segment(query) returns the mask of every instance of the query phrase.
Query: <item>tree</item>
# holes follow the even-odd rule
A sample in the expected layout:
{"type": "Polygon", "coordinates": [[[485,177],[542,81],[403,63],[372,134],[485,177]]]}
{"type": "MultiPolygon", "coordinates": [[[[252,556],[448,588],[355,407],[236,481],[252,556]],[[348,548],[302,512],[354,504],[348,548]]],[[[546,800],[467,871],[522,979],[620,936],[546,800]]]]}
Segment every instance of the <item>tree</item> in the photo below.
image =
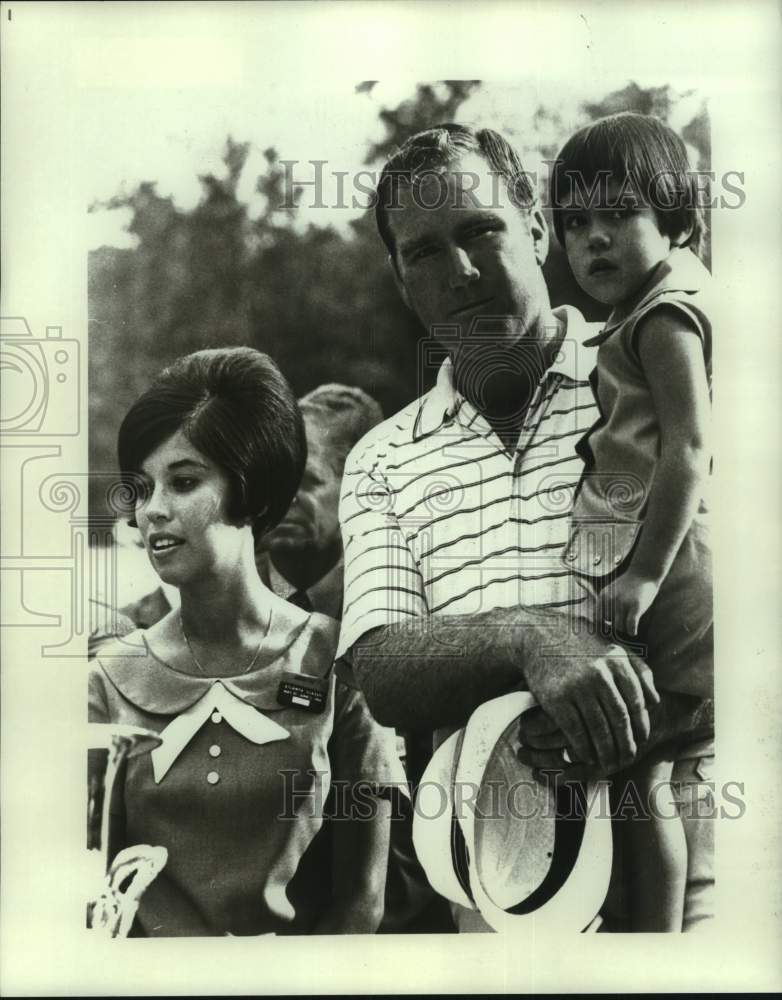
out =
{"type": "MultiPolygon", "coordinates": [[[[446,80],[438,84],[418,84],[415,95],[392,109],[381,109],[379,116],[386,129],[386,138],[370,145],[365,162],[371,164],[387,159],[409,136],[434,125],[455,120],[459,108],[480,84],[479,80],[446,80]]],[[[371,88],[364,87],[365,92],[371,92],[371,88]]]]}
{"type": "MultiPolygon", "coordinates": [[[[397,293],[371,210],[355,220],[344,234],[329,226],[297,227],[299,190],[290,191],[275,147],[264,150],[265,168],[255,183],[265,205],[254,221],[237,194],[251,145],[227,137],[223,155],[223,172],[200,176],[202,199],[188,212],[158,194],[154,181],[141,183],[134,191],[91,206],[90,211],[130,208],[129,231],[138,239],[135,249],[99,248],[89,258],[90,463],[94,471],[114,470],[116,434],[124,413],[157,372],[179,356],[199,348],[248,344],[273,355],[299,396],[327,380],[357,385],[375,396],[389,415],[430,385],[434,372],[418,373],[419,343],[424,333],[397,293]]],[[[377,166],[411,134],[439,122],[457,120],[463,104],[481,84],[472,80],[417,85],[414,96],[378,113],[385,130],[384,139],[368,145],[365,163],[377,166]]],[[[584,108],[585,120],[615,109],[651,110],[662,115],[672,113],[681,97],[666,87],[647,90],[632,85],[584,108]]],[[[554,305],[566,302],[580,307],[590,319],[605,315],[575,284],[563,253],[554,240],[545,272],[554,305]]],[[[541,105],[531,126],[544,155],[554,156],[563,138],[561,119],[541,105]]],[[[708,158],[708,120],[704,109],[686,126],[684,138],[708,158]]],[[[91,495],[91,512],[105,514],[105,497],[91,495]]],[[[358,93],[372,95],[375,81],[365,81],[357,86],[358,93]]]]}
{"type": "MultiPolygon", "coordinates": [[[[237,194],[251,145],[228,137],[223,154],[224,172],[199,176],[203,194],[196,208],[185,212],[157,193],[155,182],[144,182],[131,192],[91,206],[90,211],[130,208],[132,215],[128,229],[139,241],[133,250],[103,247],[89,255],[89,283],[91,468],[103,471],[114,469],[116,434],[123,414],[159,370],[178,356],[203,347],[248,344],[272,354],[300,396],[326,380],[359,385],[376,397],[388,414],[408,402],[418,392],[417,361],[418,323],[402,304],[395,289],[371,213],[356,221],[345,236],[330,227],[310,226],[302,233],[294,226],[300,190],[288,191],[275,147],[265,149],[266,168],[256,181],[256,190],[265,197],[260,217],[252,221],[237,194]]],[[[434,120],[451,119],[478,81],[446,81],[439,85],[420,84],[413,98],[380,113],[387,139],[369,148],[367,162],[380,158],[409,134],[434,120]]],[[[96,493],[91,499],[91,511],[103,514],[106,500],[96,493]]],[[[371,93],[373,83],[358,84],[358,92],[371,93]]]]}

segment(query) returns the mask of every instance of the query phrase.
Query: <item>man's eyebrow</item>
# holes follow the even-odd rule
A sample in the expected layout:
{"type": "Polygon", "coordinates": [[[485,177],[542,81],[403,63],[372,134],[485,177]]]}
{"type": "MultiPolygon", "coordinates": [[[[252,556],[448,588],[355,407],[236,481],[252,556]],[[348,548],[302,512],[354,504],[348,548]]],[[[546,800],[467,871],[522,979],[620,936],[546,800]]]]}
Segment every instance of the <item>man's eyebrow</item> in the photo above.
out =
{"type": "Polygon", "coordinates": [[[489,209],[485,209],[472,213],[468,219],[464,219],[457,224],[456,229],[457,235],[463,232],[485,223],[490,223],[505,227],[505,222],[502,217],[489,209]]]}
{"type": "MultiPolygon", "coordinates": [[[[460,221],[455,228],[456,235],[460,235],[476,226],[489,222],[505,227],[505,223],[502,217],[489,209],[475,210],[470,206],[470,216],[460,221]]],[[[422,235],[398,242],[398,252],[401,257],[433,242],[436,238],[430,234],[422,235]]]]}

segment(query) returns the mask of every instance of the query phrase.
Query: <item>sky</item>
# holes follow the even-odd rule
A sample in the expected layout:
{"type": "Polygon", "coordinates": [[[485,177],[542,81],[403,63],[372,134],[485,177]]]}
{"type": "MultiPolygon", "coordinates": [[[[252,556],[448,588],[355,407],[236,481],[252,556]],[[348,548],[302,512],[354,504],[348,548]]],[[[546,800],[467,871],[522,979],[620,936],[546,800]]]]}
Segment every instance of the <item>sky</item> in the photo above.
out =
{"type": "MultiPolygon", "coordinates": [[[[635,4],[626,31],[616,31],[621,6],[609,3],[569,3],[463,4],[298,4],[182,4],[184,18],[167,4],[83,5],[90,29],[82,33],[78,72],[84,98],[79,107],[79,140],[84,146],[84,188],[88,202],[102,201],[150,179],[183,210],[194,207],[200,194],[198,173],[221,172],[220,156],[227,136],[252,143],[239,192],[255,215],[263,203],[252,187],[264,167],[263,150],[273,145],[282,158],[300,162],[293,176],[312,179],[311,159],[328,160],[327,173],[362,170],[367,146],[384,135],[378,112],[414,95],[416,82],[450,78],[481,78],[484,86],[461,109],[460,118],[506,129],[521,138],[538,104],[559,111],[565,123],[579,124],[579,103],[601,97],[633,80],[643,87],[665,85],[710,96],[726,86],[724,47],[727,8],[711,27],[696,9],[691,14],[677,6],[677,31],[667,30],[666,12],[673,7],[662,0],[654,5],[635,4]],[[370,93],[356,93],[356,84],[365,79],[379,80],[370,93]],[[699,46],[693,51],[688,32],[698,32],[699,46]]],[[[88,219],[88,246],[134,244],[125,230],[128,211],[93,211],[88,219]]],[[[339,212],[311,207],[306,197],[300,223],[346,225],[360,210],[339,212]]],[[[741,18],[729,30],[741,33],[741,18]]]]}

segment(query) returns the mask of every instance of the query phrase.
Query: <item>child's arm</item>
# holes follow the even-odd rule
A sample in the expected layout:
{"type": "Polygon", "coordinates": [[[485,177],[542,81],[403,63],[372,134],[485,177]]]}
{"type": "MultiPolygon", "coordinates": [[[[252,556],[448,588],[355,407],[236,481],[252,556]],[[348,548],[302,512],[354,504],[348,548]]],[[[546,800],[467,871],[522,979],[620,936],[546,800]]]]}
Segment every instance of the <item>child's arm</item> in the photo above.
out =
{"type": "Polygon", "coordinates": [[[603,620],[612,622],[615,631],[635,635],[641,618],[653,601],[670,568],[695,514],[702,496],[710,458],[709,436],[710,398],[701,338],[686,325],[678,312],[662,307],[643,320],[637,330],[638,353],[652,396],[660,430],[661,451],[649,496],[643,529],[627,571],[601,593],[600,613],[603,620]]]}
{"type": "Polygon", "coordinates": [[[622,802],[632,783],[644,811],[639,815],[622,815],[620,806],[618,822],[614,824],[614,835],[622,837],[627,846],[625,859],[631,931],[640,932],[681,932],[687,880],[687,848],[682,821],[678,814],[675,795],[671,785],[673,763],[670,759],[651,762],[648,758],[615,778],[612,784],[612,801],[622,802]]]}

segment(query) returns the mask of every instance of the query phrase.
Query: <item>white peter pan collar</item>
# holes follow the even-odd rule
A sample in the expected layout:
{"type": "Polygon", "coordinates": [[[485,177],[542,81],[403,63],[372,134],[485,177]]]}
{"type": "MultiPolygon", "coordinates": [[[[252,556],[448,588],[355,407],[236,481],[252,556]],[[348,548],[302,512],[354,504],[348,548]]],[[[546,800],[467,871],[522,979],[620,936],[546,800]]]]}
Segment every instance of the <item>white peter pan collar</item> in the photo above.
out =
{"type": "Polygon", "coordinates": [[[150,752],[155,782],[159,783],[193,737],[214,711],[218,711],[226,722],[239,734],[253,743],[260,745],[289,738],[289,732],[231,692],[220,680],[215,680],[204,696],[175,718],[160,733],[161,745],[150,752]]]}

